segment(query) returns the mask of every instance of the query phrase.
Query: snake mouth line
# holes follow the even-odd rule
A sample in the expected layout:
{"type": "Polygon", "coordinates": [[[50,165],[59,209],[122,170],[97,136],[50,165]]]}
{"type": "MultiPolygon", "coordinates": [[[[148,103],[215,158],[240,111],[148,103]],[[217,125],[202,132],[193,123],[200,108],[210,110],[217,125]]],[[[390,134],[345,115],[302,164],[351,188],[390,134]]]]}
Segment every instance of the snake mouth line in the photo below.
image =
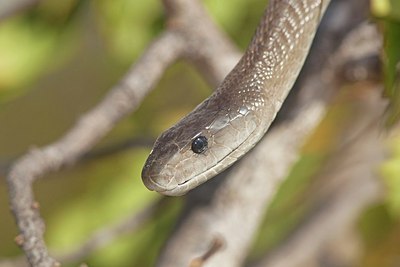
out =
{"type": "MultiPolygon", "coordinates": [[[[177,187],[180,186],[181,186],[187,183],[191,180],[195,178],[197,176],[195,176],[191,179],[189,179],[181,183],[178,183],[177,187]]],[[[176,187],[175,186],[175,188],[176,188],[176,187]]]]}

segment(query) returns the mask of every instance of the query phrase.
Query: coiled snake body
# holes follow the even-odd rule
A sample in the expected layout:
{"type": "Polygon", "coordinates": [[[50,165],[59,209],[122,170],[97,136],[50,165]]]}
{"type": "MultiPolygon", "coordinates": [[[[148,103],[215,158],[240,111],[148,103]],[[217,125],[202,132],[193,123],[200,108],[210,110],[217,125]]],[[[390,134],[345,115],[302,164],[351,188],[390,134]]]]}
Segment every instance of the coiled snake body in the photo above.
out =
{"type": "Polygon", "coordinates": [[[144,183],[150,190],[154,190],[167,195],[182,195],[211,178],[231,165],[253,147],[267,131],[296,79],[307,55],[321,17],[329,2],[328,0],[271,0],[249,46],[239,62],[213,94],[175,125],[161,134],[155,143],[142,171],[142,178],[144,183]]]}

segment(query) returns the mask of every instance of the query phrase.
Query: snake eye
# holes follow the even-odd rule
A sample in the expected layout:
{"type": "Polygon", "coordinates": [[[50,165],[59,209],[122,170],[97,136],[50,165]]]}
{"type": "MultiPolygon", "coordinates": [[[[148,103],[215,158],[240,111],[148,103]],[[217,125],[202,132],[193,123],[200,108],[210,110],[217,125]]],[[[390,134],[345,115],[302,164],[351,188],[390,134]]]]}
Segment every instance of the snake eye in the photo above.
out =
{"type": "Polygon", "coordinates": [[[199,154],[203,152],[207,149],[208,143],[208,141],[206,137],[204,136],[197,136],[192,142],[191,148],[193,152],[199,154]]]}

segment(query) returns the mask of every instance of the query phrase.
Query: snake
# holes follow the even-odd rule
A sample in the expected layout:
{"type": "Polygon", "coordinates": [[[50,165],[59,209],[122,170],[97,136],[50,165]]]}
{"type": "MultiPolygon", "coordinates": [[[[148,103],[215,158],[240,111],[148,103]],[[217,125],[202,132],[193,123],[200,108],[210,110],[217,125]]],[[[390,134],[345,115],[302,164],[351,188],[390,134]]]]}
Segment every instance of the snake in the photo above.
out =
{"type": "Polygon", "coordinates": [[[306,58],[323,13],[330,1],[326,0],[270,0],[252,39],[240,60],[213,93],[193,110],[174,125],[162,133],[156,140],[142,170],[142,181],[148,189],[170,196],[178,196],[183,195],[212,178],[230,166],[254,147],[266,133],[284,101],[294,84],[306,58]]]}

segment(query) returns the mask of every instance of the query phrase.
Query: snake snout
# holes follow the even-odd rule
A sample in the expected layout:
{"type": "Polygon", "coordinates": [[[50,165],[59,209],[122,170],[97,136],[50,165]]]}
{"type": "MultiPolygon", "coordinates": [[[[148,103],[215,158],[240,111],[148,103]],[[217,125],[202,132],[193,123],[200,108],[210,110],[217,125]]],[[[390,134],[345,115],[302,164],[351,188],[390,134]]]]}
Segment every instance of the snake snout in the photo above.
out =
{"type": "Polygon", "coordinates": [[[146,187],[150,190],[159,192],[168,191],[173,189],[178,186],[172,174],[164,172],[162,172],[156,168],[156,171],[154,164],[146,164],[142,171],[142,180],[146,187]]]}
{"type": "Polygon", "coordinates": [[[160,184],[154,180],[151,176],[147,177],[142,177],[143,182],[148,189],[152,191],[155,191],[160,192],[168,190],[168,189],[167,185],[160,184]]]}

